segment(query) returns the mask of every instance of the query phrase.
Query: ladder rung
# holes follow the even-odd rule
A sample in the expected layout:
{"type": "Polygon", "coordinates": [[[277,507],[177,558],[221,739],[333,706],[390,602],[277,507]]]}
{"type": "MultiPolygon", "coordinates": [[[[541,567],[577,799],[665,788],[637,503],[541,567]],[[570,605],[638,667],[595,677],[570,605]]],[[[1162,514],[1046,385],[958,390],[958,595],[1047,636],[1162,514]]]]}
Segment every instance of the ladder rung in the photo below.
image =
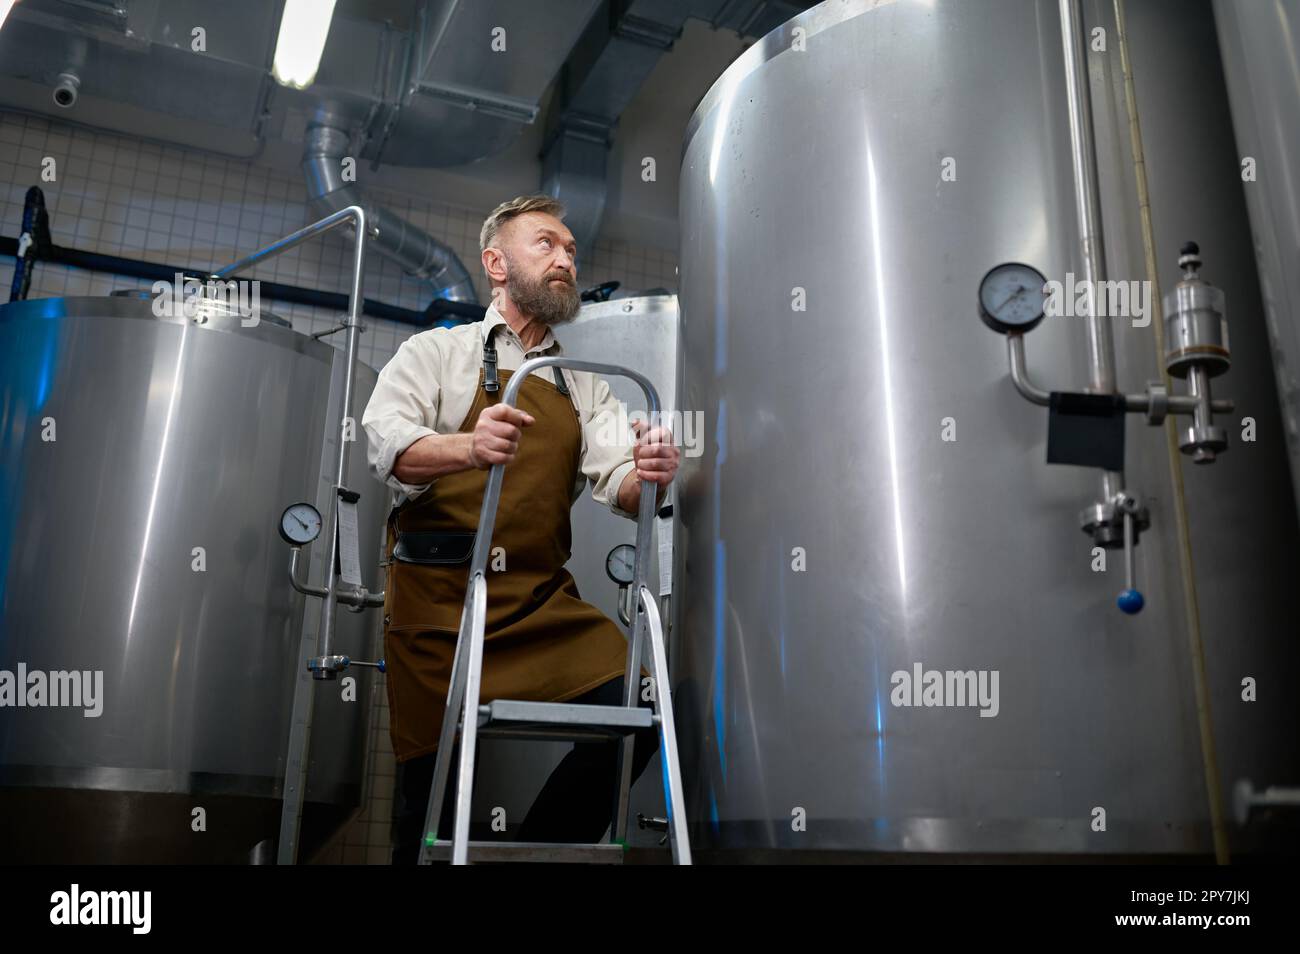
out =
{"type": "MultiPolygon", "coordinates": [[[[623,862],[624,850],[622,845],[612,844],[470,841],[468,845],[469,860],[481,862],[530,862],[553,863],[619,864],[623,862]]],[[[433,846],[425,849],[433,861],[448,861],[451,856],[451,841],[437,840],[433,846]]]]}
{"type": "Polygon", "coordinates": [[[634,732],[653,730],[658,721],[652,710],[642,707],[612,706],[508,700],[495,700],[479,708],[479,735],[486,736],[525,738],[569,739],[620,737],[634,732]]]}

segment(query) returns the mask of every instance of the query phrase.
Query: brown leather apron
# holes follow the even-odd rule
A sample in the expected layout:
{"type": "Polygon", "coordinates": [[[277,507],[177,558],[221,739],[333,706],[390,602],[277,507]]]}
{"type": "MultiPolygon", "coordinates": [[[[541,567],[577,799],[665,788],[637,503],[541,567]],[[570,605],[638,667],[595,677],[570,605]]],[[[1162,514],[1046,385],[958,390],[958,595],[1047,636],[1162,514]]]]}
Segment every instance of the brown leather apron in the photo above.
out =
{"type": "MultiPolygon", "coordinates": [[[[487,572],[487,611],[480,701],[498,698],[537,701],[565,701],[625,674],[628,641],[612,619],[580,598],[573,576],[564,568],[571,548],[570,509],[580,463],[582,434],[577,413],[566,391],[532,374],[519,389],[516,405],[533,416],[535,423],[523,429],[517,452],[505,469],[487,572]]],[[[388,570],[385,594],[384,638],[391,741],[398,762],[437,750],[471,561],[440,565],[402,563],[392,557],[398,531],[476,531],[489,471],[474,469],[438,477],[425,493],[393,511],[388,522],[388,570]]],[[[510,372],[500,371],[501,389],[489,395],[484,386],[487,375],[481,369],[475,401],[458,431],[472,433],[482,409],[498,402],[510,372]]],[[[489,336],[484,352],[494,354],[489,336]]]]}

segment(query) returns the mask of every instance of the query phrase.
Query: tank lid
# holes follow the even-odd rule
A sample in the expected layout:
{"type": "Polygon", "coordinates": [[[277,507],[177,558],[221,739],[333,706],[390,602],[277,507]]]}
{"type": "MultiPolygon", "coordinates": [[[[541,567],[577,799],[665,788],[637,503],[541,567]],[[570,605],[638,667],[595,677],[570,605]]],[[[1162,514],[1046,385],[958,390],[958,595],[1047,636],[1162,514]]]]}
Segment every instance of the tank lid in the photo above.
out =
{"type": "Polygon", "coordinates": [[[587,321],[607,319],[613,317],[623,317],[667,313],[676,314],[678,307],[677,295],[666,292],[662,294],[640,294],[598,302],[584,303],[572,321],[573,324],[580,324],[587,321]]]}
{"type": "Polygon", "coordinates": [[[840,0],[836,3],[820,3],[805,10],[772,30],[747,48],[726,68],[701,99],[688,121],[681,150],[681,158],[685,158],[695,134],[718,104],[737,94],[736,90],[748,75],[782,54],[793,49],[794,30],[800,30],[804,43],[825,30],[881,7],[891,6],[899,0],[840,0]]]}
{"type": "MultiPolygon", "coordinates": [[[[343,349],[323,342],[314,337],[295,330],[282,317],[270,316],[258,307],[258,321],[251,321],[236,307],[213,307],[198,313],[185,314],[186,309],[178,309],[166,298],[155,300],[154,296],[131,293],[111,295],[33,298],[0,305],[0,332],[12,322],[36,320],[133,320],[198,328],[211,332],[233,334],[278,347],[285,347],[327,363],[342,359],[343,349]]],[[[363,361],[357,361],[358,374],[375,374],[363,361]]]]}

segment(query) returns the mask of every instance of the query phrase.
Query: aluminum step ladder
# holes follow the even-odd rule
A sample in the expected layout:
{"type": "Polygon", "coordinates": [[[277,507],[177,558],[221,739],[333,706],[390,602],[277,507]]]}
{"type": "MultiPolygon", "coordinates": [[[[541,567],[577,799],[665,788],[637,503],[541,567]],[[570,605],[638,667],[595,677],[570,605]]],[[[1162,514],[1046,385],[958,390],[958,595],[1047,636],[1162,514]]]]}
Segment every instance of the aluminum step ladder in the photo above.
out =
{"type": "MultiPolygon", "coordinates": [[[[631,622],[623,706],[610,706],[502,700],[480,705],[487,597],[486,571],[505,465],[493,465],[488,476],[471,565],[420,852],[420,865],[450,857],[452,865],[471,861],[516,861],[622,863],[627,830],[633,747],[637,733],[658,731],[668,814],[668,838],[675,864],[691,864],[662,622],[657,601],[646,585],[657,485],[643,482],[639,504],[633,584],[635,611],[631,622]],[[586,741],[595,738],[622,738],[618,768],[619,788],[610,843],[582,844],[483,841],[468,840],[477,739],[491,737],[586,741]],[[452,746],[457,731],[461,732],[451,840],[440,838],[437,828],[446,794],[452,746]],[[653,677],[653,711],[637,705],[641,664],[648,651],[647,666],[653,677]]],[[[652,421],[661,411],[657,390],[644,375],[623,367],[553,356],[527,360],[510,376],[501,401],[514,407],[518,390],[532,372],[548,365],[631,379],[643,389],[652,421]]]]}

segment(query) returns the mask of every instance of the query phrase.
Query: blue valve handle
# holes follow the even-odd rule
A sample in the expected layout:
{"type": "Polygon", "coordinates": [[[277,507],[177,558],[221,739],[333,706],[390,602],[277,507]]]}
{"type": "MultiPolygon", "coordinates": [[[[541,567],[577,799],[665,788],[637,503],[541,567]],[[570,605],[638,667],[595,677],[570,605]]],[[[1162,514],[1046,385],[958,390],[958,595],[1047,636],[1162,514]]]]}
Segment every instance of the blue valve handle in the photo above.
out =
{"type": "Polygon", "coordinates": [[[1135,588],[1127,588],[1120,593],[1117,599],[1117,605],[1122,612],[1129,615],[1135,615],[1143,609],[1145,602],[1143,594],[1135,588]]]}
{"type": "Polygon", "coordinates": [[[1135,520],[1133,514],[1126,510],[1123,517],[1126,587],[1117,597],[1117,605],[1122,612],[1128,615],[1135,615],[1143,609],[1145,602],[1143,594],[1135,587],[1133,554],[1135,543],[1135,520]]]}

